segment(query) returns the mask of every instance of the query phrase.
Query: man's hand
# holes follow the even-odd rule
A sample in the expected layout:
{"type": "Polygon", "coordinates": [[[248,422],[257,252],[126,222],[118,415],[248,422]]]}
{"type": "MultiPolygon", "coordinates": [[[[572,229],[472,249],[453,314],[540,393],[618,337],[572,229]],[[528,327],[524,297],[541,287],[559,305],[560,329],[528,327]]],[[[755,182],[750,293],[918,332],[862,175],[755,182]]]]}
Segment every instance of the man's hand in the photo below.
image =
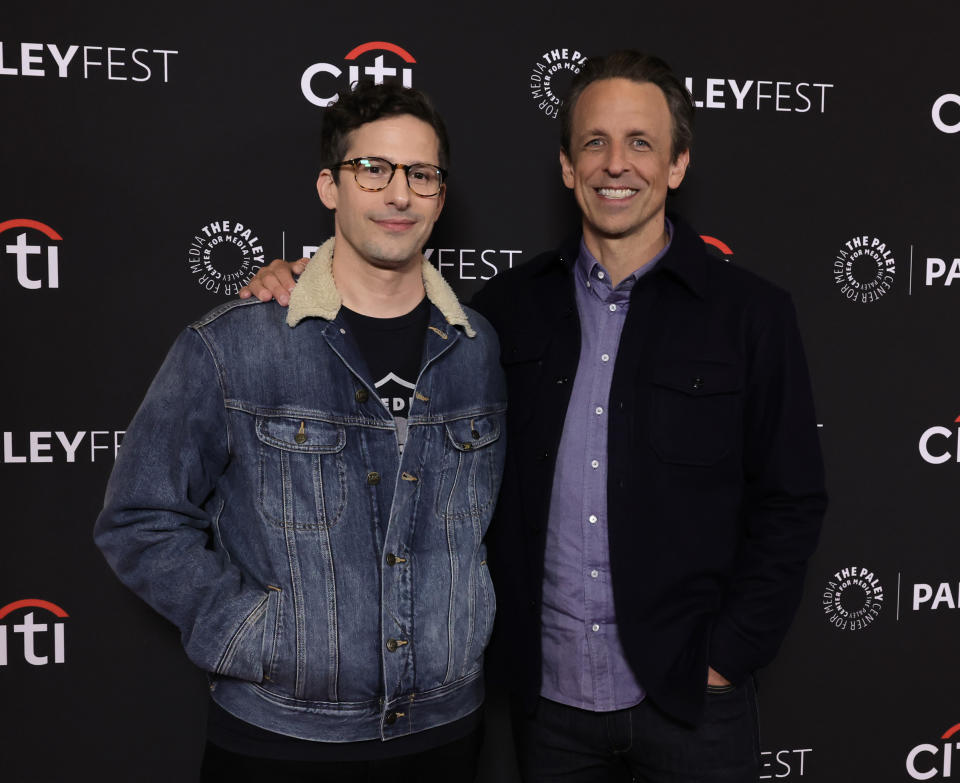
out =
{"type": "Polygon", "coordinates": [[[731,685],[730,681],[728,680],[711,667],[708,667],[708,685],[715,686],[727,686],[731,685]]]}
{"type": "Polygon", "coordinates": [[[309,259],[304,257],[292,263],[281,259],[275,259],[267,266],[261,268],[250,282],[239,291],[239,297],[245,299],[255,295],[261,302],[267,302],[275,298],[280,305],[287,306],[289,302],[289,296],[295,286],[294,275],[299,276],[306,268],[309,259]]]}

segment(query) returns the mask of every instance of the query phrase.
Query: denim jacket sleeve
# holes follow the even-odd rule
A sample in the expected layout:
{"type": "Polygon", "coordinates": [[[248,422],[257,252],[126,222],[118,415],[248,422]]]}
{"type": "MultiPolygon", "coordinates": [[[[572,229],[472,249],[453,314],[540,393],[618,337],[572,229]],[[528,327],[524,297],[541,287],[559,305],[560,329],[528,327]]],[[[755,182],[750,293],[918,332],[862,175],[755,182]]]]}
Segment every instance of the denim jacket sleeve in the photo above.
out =
{"type": "Polygon", "coordinates": [[[180,629],[184,647],[192,662],[209,671],[256,682],[262,680],[262,637],[269,591],[252,583],[222,549],[210,546],[216,518],[223,505],[213,490],[230,460],[228,427],[217,363],[200,335],[191,328],[179,336],[151,385],[126,434],[107,488],[104,507],[95,525],[95,541],[122,582],[180,629]]]}

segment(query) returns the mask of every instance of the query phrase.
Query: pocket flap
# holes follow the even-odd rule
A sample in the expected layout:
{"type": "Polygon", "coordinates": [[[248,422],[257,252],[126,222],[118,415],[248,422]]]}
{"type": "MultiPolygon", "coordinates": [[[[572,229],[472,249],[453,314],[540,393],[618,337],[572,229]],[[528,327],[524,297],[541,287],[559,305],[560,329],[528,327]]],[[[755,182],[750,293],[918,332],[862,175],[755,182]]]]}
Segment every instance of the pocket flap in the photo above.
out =
{"type": "Polygon", "coordinates": [[[256,422],[257,437],[264,443],[277,448],[292,451],[310,453],[332,453],[340,451],[345,446],[345,430],[343,426],[328,422],[294,417],[278,416],[258,416],[256,422]]]}
{"type": "Polygon", "coordinates": [[[498,416],[479,416],[471,418],[460,419],[445,423],[447,434],[454,446],[460,451],[468,451],[485,446],[497,440],[500,436],[500,422],[498,416]]]}
{"type": "Polygon", "coordinates": [[[741,388],[741,379],[736,365],[707,362],[684,362],[686,363],[665,365],[655,368],[653,376],[653,384],[693,396],[705,396],[738,392],[741,388]]]}

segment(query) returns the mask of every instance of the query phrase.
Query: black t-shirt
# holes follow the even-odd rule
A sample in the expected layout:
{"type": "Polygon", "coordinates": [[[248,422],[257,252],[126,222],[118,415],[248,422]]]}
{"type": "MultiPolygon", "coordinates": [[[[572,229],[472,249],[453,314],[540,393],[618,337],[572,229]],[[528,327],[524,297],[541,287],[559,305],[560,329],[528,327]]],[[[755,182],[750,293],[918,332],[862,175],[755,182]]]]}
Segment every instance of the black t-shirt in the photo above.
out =
{"type": "Polygon", "coordinates": [[[382,402],[393,415],[397,426],[398,443],[402,447],[406,440],[406,424],[412,398],[421,363],[424,337],[429,323],[430,309],[429,302],[425,297],[417,307],[405,315],[393,318],[376,318],[357,313],[345,307],[340,308],[348,327],[348,336],[352,336],[366,362],[369,376],[382,402]]]}
{"type": "MultiPolygon", "coordinates": [[[[329,743],[298,739],[256,727],[232,715],[212,701],[208,718],[207,737],[210,742],[231,752],[270,759],[325,762],[375,760],[422,752],[457,740],[476,730],[480,723],[482,710],[478,710],[455,722],[385,742],[377,739],[357,742],[329,743]]],[[[359,314],[342,306],[341,310],[348,329],[348,334],[356,343],[366,363],[369,376],[383,403],[395,417],[401,449],[406,439],[406,422],[422,359],[423,343],[430,316],[430,302],[425,297],[413,311],[395,318],[376,318],[359,314]]]]}

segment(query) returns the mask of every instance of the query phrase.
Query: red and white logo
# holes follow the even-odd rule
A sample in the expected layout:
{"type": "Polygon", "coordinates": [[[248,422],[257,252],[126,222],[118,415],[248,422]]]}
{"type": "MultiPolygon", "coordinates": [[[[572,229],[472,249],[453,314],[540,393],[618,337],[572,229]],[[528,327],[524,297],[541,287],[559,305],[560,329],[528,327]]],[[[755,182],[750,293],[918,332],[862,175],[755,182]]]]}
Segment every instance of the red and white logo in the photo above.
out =
{"type": "Polygon", "coordinates": [[[725,261],[729,261],[734,254],[732,248],[721,240],[715,237],[707,235],[701,235],[700,237],[704,243],[708,246],[708,250],[713,254],[725,261]]]}
{"type": "MultiPolygon", "coordinates": [[[[416,63],[415,58],[405,49],[393,43],[382,41],[373,41],[356,46],[343,58],[347,64],[347,83],[352,89],[363,76],[372,77],[375,84],[382,84],[387,77],[399,77],[404,87],[412,87],[412,65],[416,63]]],[[[343,74],[343,69],[331,63],[322,62],[311,65],[304,72],[301,78],[301,89],[304,96],[310,103],[320,107],[328,107],[337,101],[337,93],[344,85],[336,83],[343,74]]]]}
{"type": "Polygon", "coordinates": [[[939,744],[922,743],[911,749],[906,758],[906,770],[913,780],[946,779],[954,777],[952,767],[954,750],[960,750],[960,742],[952,739],[960,730],[960,722],[946,730],[940,738],[943,741],[939,744]]]}
{"type": "Polygon", "coordinates": [[[0,222],[0,234],[11,232],[2,242],[2,249],[9,255],[15,257],[17,281],[21,287],[29,289],[52,288],[59,288],[59,245],[53,243],[62,241],[63,237],[47,224],[31,219],[15,219],[0,222]]]}
{"type": "Polygon", "coordinates": [[[69,616],[65,610],[53,603],[40,599],[23,599],[9,603],[0,609],[0,667],[9,665],[9,661],[20,654],[29,665],[42,666],[50,663],[59,664],[65,663],[65,638],[64,623],[59,621],[69,616]],[[18,623],[14,618],[12,626],[1,622],[9,616],[18,616],[25,608],[30,610],[21,616],[18,623]],[[19,635],[22,642],[17,646],[14,638],[19,635]],[[8,638],[8,630],[12,630],[13,639],[8,638]]]}
{"type": "Polygon", "coordinates": [[[960,463],[960,450],[957,446],[960,441],[960,416],[957,416],[954,422],[956,426],[952,428],[937,425],[926,429],[920,437],[918,446],[920,455],[925,462],[932,464],[942,464],[952,460],[960,463]]]}

